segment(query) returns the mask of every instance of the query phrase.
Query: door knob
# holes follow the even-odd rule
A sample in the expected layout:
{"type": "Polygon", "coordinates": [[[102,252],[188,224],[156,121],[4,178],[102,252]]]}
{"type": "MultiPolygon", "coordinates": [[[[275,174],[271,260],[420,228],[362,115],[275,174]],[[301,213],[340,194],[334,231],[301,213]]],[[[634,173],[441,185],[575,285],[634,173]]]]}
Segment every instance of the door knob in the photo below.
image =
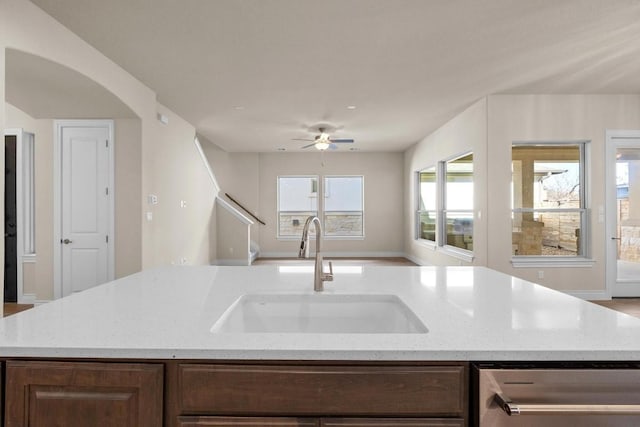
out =
{"type": "Polygon", "coordinates": [[[67,244],[73,243],[72,242],[72,240],[66,239],[65,238],[62,242],[62,243],[67,244]]]}

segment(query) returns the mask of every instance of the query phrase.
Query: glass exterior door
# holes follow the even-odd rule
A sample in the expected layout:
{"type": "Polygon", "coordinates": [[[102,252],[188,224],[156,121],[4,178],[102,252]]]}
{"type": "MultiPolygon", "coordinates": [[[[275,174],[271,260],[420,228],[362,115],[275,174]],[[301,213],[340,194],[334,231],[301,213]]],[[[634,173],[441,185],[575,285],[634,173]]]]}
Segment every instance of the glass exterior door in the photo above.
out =
{"type": "MultiPolygon", "coordinates": [[[[615,281],[612,291],[612,296],[640,297],[640,141],[629,140],[616,143],[615,150],[615,210],[611,209],[610,212],[615,212],[615,227],[610,248],[615,254],[615,281]]],[[[610,181],[609,185],[614,185],[610,181]]]]}

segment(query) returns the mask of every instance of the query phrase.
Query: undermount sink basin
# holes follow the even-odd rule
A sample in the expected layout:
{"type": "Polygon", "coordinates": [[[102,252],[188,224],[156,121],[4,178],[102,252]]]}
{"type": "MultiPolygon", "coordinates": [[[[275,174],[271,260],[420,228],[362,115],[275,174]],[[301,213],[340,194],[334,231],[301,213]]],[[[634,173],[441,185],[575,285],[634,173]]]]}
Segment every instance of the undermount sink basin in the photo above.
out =
{"type": "Polygon", "coordinates": [[[211,331],[215,333],[337,333],[394,334],[425,333],[429,331],[412,311],[396,295],[380,295],[290,294],[248,294],[242,296],[231,305],[212,327],[211,331]]]}

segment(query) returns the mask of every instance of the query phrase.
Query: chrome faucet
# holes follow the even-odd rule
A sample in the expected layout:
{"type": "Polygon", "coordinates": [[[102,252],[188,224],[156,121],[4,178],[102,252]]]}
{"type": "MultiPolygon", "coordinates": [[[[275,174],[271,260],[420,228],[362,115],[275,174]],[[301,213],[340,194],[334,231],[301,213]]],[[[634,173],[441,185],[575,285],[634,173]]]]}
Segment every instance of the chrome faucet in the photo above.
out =
{"type": "Polygon", "coordinates": [[[321,238],[322,234],[321,223],[317,216],[309,216],[307,219],[303,228],[302,239],[300,246],[299,258],[309,258],[309,239],[308,234],[311,223],[315,223],[316,239],[315,268],[314,266],[314,291],[320,292],[324,290],[323,282],[328,281],[333,281],[333,276],[332,263],[329,261],[329,273],[324,273],[323,268],[323,257],[321,251],[321,238]]]}

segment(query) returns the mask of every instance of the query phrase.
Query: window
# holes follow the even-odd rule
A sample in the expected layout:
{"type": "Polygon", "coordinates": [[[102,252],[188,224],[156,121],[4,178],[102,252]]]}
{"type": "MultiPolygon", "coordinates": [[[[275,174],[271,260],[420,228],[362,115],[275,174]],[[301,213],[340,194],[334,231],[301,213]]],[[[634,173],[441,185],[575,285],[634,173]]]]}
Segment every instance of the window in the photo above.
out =
{"type": "Polygon", "coordinates": [[[432,166],[417,173],[418,185],[418,198],[417,217],[416,224],[418,225],[417,230],[417,238],[436,243],[437,195],[437,182],[436,167],[432,166]]]}
{"type": "Polygon", "coordinates": [[[318,215],[318,176],[288,176],[278,178],[278,237],[297,237],[301,236],[303,227],[307,217],[318,215]]]}
{"type": "Polygon", "coordinates": [[[326,176],[321,182],[318,176],[283,176],[278,178],[278,238],[301,237],[302,229],[308,216],[314,215],[319,217],[323,224],[323,234],[327,237],[352,237],[356,238],[364,236],[364,221],[363,176],[326,176]],[[318,200],[318,194],[324,194],[323,200],[318,200]],[[322,189],[318,187],[322,181],[322,189]]]}
{"type": "Polygon", "coordinates": [[[512,148],[512,254],[517,257],[527,256],[560,257],[576,257],[585,255],[586,218],[585,199],[585,142],[564,143],[513,143],[512,148]]]}
{"type": "Polygon", "coordinates": [[[362,237],[364,228],[363,219],[363,176],[327,176],[324,180],[324,232],[325,236],[358,236],[362,237]]]}
{"type": "Polygon", "coordinates": [[[473,153],[469,154],[444,162],[443,172],[445,179],[443,194],[443,208],[441,218],[443,235],[447,239],[441,244],[473,252],[473,217],[474,213],[473,196],[473,153]]]}

